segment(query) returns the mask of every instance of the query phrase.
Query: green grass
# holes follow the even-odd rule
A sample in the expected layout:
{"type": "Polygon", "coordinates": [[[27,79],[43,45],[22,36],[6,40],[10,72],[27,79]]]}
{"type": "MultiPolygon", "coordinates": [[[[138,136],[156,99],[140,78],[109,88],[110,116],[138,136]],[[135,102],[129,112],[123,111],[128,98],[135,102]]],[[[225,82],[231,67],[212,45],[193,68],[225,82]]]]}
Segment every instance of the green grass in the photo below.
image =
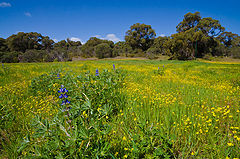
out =
{"type": "Polygon", "coordinates": [[[0,141],[1,158],[27,158],[31,156],[40,156],[47,158],[61,157],[66,158],[183,158],[239,158],[240,144],[240,117],[239,113],[240,75],[240,64],[232,63],[193,61],[181,61],[125,59],[123,60],[112,60],[80,61],[60,63],[40,63],[4,64],[0,71],[1,76],[0,83],[1,89],[0,93],[2,121],[0,127],[1,136],[0,141]],[[62,84],[69,89],[70,115],[62,113],[61,101],[57,92],[62,84]],[[97,67],[99,71],[100,77],[94,75],[97,67]],[[112,67],[114,63],[118,72],[114,71],[112,67]],[[56,78],[59,72],[61,79],[56,78]],[[43,125],[48,126],[46,130],[43,125]],[[65,136],[69,133],[71,137],[65,136]],[[103,69],[110,70],[107,72],[103,69]]]}

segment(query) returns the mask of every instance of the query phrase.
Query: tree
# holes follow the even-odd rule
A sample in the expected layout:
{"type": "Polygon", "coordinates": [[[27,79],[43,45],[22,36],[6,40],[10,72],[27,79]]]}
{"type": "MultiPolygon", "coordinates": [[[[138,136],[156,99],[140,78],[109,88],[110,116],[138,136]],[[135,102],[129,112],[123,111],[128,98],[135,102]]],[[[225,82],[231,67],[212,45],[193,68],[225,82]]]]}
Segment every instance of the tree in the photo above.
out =
{"type": "Polygon", "coordinates": [[[142,24],[138,23],[132,25],[128,31],[126,33],[125,40],[127,44],[131,46],[134,50],[136,49],[140,49],[144,51],[145,51],[149,48],[150,48],[153,43],[154,40],[156,35],[155,31],[152,29],[151,25],[142,24]]]}
{"type": "Polygon", "coordinates": [[[54,44],[54,48],[59,48],[66,49],[66,50],[70,47],[69,43],[65,40],[62,40],[54,44]]]}
{"type": "Polygon", "coordinates": [[[95,50],[96,56],[100,59],[109,57],[113,57],[112,53],[112,49],[109,44],[105,43],[100,43],[102,44],[97,44],[99,45],[95,46],[95,50]]]}
{"type": "Polygon", "coordinates": [[[114,43],[112,41],[99,39],[95,37],[91,37],[81,48],[81,56],[86,57],[91,57],[96,56],[95,50],[95,46],[96,46],[102,43],[106,43],[112,48],[114,47],[114,43]]]}
{"type": "Polygon", "coordinates": [[[42,46],[41,47],[42,50],[49,50],[53,49],[53,47],[54,41],[47,36],[46,36],[42,38],[41,43],[42,46]]]}
{"type": "Polygon", "coordinates": [[[130,45],[129,46],[126,42],[120,41],[121,42],[117,42],[114,46],[113,51],[113,55],[116,56],[126,56],[126,57],[133,52],[133,50],[130,45]]]}
{"type": "Polygon", "coordinates": [[[0,52],[6,52],[8,49],[6,42],[6,40],[2,38],[0,38],[0,52]]]}
{"type": "Polygon", "coordinates": [[[22,32],[17,33],[19,34],[14,34],[7,38],[7,43],[8,47],[11,51],[15,51],[24,53],[26,50],[30,50],[35,49],[35,50],[48,49],[52,49],[54,41],[52,40],[47,36],[43,36],[39,33],[35,32],[26,33],[22,32]]]}
{"type": "Polygon", "coordinates": [[[4,63],[15,63],[19,62],[19,57],[18,59],[19,53],[17,52],[4,52],[1,56],[1,52],[0,55],[0,61],[4,63]]]}
{"type": "Polygon", "coordinates": [[[200,30],[207,36],[212,37],[212,38],[217,36],[222,33],[225,29],[226,28],[222,27],[219,21],[211,18],[209,17],[201,19],[196,27],[200,30]]]}
{"type": "Polygon", "coordinates": [[[48,54],[46,50],[36,50],[32,49],[34,50],[28,50],[20,56],[20,62],[41,62],[50,61],[52,60],[47,59],[48,54]]]}
{"type": "Polygon", "coordinates": [[[212,54],[213,56],[220,55],[218,51],[221,48],[217,41],[216,37],[222,33],[225,29],[226,28],[222,27],[219,21],[208,17],[209,18],[201,18],[199,11],[194,13],[187,13],[184,17],[183,21],[178,24],[177,29],[177,34],[172,35],[172,40],[171,41],[173,42],[171,50],[172,55],[178,57],[176,58],[185,59],[191,58],[190,59],[197,57],[202,57],[206,54],[212,54]],[[218,48],[216,47],[219,46],[218,48]]]}
{"type": "Polygon", "coordinates": [[[19,34],[14,34],[11,36],[7,38],[7,42],[8,46],[11,51],[24,52],[28,49],[41,49],[41,45],[40,43],[42,39],[42,35],[38,33],[34,32],[27,33],[21,32],[17,33],[19,34]]]}
{"type": "Polygon", "coordinates": [[[230,48],[230,53],[229,53],[232,57],[236,58],[240,58],[240,36],[238,36],[234,38],[231,43],[232,45],[231,50],[230,48]]]}
{"type": "MultiPolygon", "coordinates": [[[[169,39],[169,38],[165,36],[165,37],[158,36],[160,37],[156,38],[155,38],[154,42],[151,48],[155,48],[154,49],[155,54],[160,54],[164,55],[168,54],[168,46],[166,44],[168,43],[166,43],[169,39]]],[[[153,52],[153,51],[154,50],[150,51],[153,52]]]]}
{"type": "Polygon", "coordinates": [[[227,48],[232,47],[233,43],[233,42],[237,37],[238,39],[238,35],[231,32],[223,32],[216,38],[223,44],[224,44],[227,48]]]}
{"type": "Polygon", "coordinates": [[[81,46],[83,44],[79,41],[73,41],[68,38],[67,39],[67,43],[71,46],[81,46]]]}
{"type": "Polygon", "coordinates": [[[180,33],[180,32],[184,32],[192,28],[193,28],[198,25],[198,24],[201,19],[200,12],[197,12],[193,13],[188,13],[184,15],[184,17],[183,21],[178,24],[176,28],[177,28],[177,32],[180,33]]]}

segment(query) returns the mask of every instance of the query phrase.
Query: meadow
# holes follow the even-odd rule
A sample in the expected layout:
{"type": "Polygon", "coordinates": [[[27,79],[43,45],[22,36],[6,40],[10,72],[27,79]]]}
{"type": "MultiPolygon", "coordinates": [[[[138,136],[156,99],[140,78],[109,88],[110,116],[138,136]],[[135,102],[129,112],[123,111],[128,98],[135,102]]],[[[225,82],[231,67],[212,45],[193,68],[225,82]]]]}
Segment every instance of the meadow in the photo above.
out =
{"type": "Polygon", "coordinates": [[[183,61],[125,59],[111,60],[78,61],[70,62],[1,64],[0,72],[0,135],[0,158],[6,158],[236,158],[240,158],[240,63],[229,62],[183,61]]]}

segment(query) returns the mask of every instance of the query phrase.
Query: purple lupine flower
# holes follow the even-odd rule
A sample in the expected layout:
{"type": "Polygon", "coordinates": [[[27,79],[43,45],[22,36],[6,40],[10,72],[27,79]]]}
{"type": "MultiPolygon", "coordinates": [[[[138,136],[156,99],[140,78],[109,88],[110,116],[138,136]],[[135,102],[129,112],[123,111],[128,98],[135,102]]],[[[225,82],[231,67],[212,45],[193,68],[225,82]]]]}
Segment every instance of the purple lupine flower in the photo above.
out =
{"type": "Polygon", "coordinates": [[[61,105],[65,105],[65,100],[64,102],[63,100],[61,105]]]}
{"type": "Polygon", "coordinates": [[[60,99],[64,97],[62,93],[59,97],[60,99]]]}
{"type": "Polygon", "coordinates": [[[60,90],[58,92],[62,94],[58,97],[61,99],[63,98],[63,100],[61,105],[66,105],[66,104],[70,104],[70,101],[67,100],[68,97],[67,92],[69,91],[66,88],[64,88],[64,85],[61,85],[61,87],[60,90]],[[65,93],[64,92],[65,92],[65,93]],[[64,93],[64,94],[63,94],[64,93]]]}
{"type": "Polygon", "coordinates": [[[65,88],[64,87],[63,92],[67,92],[69,91],[65,88]]]}
{"type": "Polygon", "coordinates": [[[95,76],[99,76],[99,70],[97,68],[96,71],[95,76]]]}
{"type": "Polygon", "coordinates": [[[70,104],[70,100],[69,102],[66,98],[65,104],[70,104]]]}
{"type": "Polygon", "coordinates": [[[60,79],[60,75],[58,73],[57,76],[58,78],[56,79],[60,79]]]}
{"type": "Polygon", "coordinates": [[[63,88],[59,88],[61,89],[57,92],[59,93],[63,93],[64,91],[64,89],[63,88]]]}
{"type": "Polygon", "coordinates": [[[164,69],[164,64],[163,67],[164,69]]]}
{"type": "Polygon", "coordinates": [[[159,71],[159,66],[158,69],[159,71]]]}
{"type": "Polygon", "coordinates": [[[63,97],[68,98],[68,95],[65,93],[63,96],[63,97]]]}
{"type": "Polygon", "coordinates": [[[113,63],[113,68],[115,71],[115,65],[113,63]]]}
{"type": "Polygon", "coordinates": [[[71,104],[69,103],[71,102],[66,99],[64,102],[63,100],[61,105],[71,104]]]}

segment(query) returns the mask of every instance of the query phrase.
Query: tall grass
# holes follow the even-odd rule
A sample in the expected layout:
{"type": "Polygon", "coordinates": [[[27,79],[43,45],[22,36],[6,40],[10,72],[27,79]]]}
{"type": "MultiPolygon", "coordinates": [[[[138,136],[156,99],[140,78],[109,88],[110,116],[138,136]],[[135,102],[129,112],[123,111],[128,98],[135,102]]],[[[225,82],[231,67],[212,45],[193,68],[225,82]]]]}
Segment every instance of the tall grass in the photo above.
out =
{"type": "Polygon", "coordinates": [[[240,117],[239,112],[240,64],[207,63],[194,61],[188,62],[177,61],[137,60],[100,60],[98,61],[88,61],[59,63],[5,64],[1,67],[0,96],[1,101],[0,105],[1,113],[0,131],[1,135],[0,141],[1,158],[27,158],[31,157],[54,158],[165,158],[239,158],[240,142],[240,117]],[[68,90],[66,98],[59,98],[61,85],[68,90]],[[61,105],[67,98],[71,102],[61,105]]]}

